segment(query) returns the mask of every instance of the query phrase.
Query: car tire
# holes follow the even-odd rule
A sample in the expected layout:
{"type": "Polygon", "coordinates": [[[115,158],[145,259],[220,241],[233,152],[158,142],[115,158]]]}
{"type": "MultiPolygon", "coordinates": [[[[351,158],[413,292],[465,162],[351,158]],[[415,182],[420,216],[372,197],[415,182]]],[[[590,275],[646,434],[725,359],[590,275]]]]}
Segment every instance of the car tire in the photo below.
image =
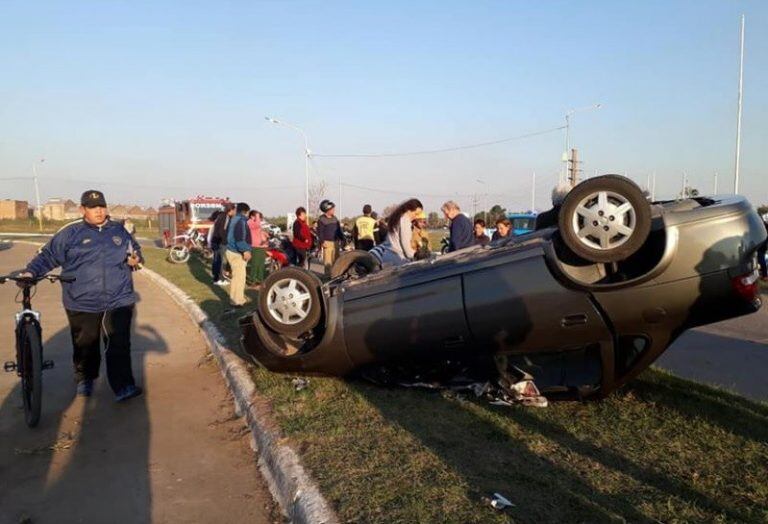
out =
{"type": "Polygon", "coordinates": [[[315,328],[318,324],[322,316],[321,281],[312,273],[304,269],[293,267],[287,267],[273,273],[266,278],[261,287],[258,306],[260,317],[271,329],[280,334],[290,336],[299,336],[315,328]]]}
{"type": "Polygon", "coordinates": [[[332,266],[330,273],[331,278],[337,278],[345,275],[364,276],[379,270],[381,266],[378,260],[367,251],[361,250],[354,250],[342,253],[332,266]]]}
{"type": "Polygon", "coordinates": [[[566,246],[579,257],[591,262],[605,263],[618,262],[631,256],[641,248],[650,233],[651,221],[651,206],[642,191],[636,184],[627,178],[617,175],[605,175],[587,180],[574,187],[565,198],[559,213],[558,222],[560,235],[566,246]]]}

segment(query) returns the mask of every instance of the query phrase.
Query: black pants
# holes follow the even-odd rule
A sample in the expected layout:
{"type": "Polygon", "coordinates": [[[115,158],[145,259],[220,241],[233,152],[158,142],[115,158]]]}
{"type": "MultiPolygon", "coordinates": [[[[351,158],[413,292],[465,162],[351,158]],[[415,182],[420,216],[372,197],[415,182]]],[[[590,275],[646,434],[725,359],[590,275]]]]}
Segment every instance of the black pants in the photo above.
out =
{"type": "Polygon", "coordinates": [[[212,242],[211,248],[213,252],[212,267],[212,277],[214,283],[221,279],[221,275],[223,259],[221,251],[220,245],[212,242]]]}
{"type": "Polygon", "coordinates": [[[298,267],[305,267],[307,258],[307,250],[303,249],[295,248],[294,246],[294,252],[293,263],[298,267]]]}
{"type": "Polygon", "coordinates": [[[374,241],[370,239],[360,239],[356,241],[356,244],[355,249],[369,251],[374,247],[374,241]]]}
{"type": "Polygon", "coordinates": [[[66,310],[70,326],[73,345],[73,360],[76,379],[79,381],[98,378],[101,359],[100,338],[104,341],[107,375],[110,386],[115,393],[127,386],[135,384],[131,368],[130,345],[130,334],[134,306],[130,305],[100,313],[94,313],[66,310]]]}

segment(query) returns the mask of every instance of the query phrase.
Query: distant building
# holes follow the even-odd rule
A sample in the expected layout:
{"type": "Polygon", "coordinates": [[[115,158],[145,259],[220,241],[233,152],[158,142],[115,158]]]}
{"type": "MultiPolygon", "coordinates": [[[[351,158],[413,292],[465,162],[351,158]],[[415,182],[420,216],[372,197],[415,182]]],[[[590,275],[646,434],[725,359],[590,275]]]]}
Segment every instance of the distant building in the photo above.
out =
{"type": "Polygon", "coordinates": [[[80,210],[80,207],[73,202],[72,201],[72,205],[65,207],[64,214],[64,220],[76,220],[81,218],[82,214],[80,210]]]}
{"type": "Polygon", "coordinates": [[[27,219],[29,216],[29,205],[27,201],[11,200],[6,199],[4,200],[0,200],[0,219],[27,219]]]}
{"type": "Polygon", "coordinates": [[[142,207],[138,206],[133,206],[128,208],[126,213],[128,217],[134,220],[141,220],[143,221],[147,219],[147,213],[142,207]]]}
{"type": "Polygon", "coordinates": [[[117,204],[117,205],[109,207],[109,214],[111,218],[122,220],[128,217],[128,207],[121,204],[117,204]]]}
{"type": "MultiPolygon", "coordinates": [[[[72,200],[60,198],[49,198],[48,201],[41,206],[42,217],[46,220],[61,221],[66,220],[66,216],[65,213],[66,209],[76,205],[72,200]]],[[[36,211],[36,217],[38,214],[36,211]]]]}

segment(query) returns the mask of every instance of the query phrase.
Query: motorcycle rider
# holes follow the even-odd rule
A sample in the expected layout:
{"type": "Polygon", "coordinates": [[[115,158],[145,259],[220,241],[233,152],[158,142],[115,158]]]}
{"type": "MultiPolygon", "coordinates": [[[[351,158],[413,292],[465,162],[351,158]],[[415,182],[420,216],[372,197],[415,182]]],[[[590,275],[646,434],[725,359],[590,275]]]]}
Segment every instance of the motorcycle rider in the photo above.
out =
{"type": "Polygon", "coordinates": [[[321,202],[319,207],[322,213],[319,217],[316,224],[318,239],[322,249],[324,266],[326,275],[330,275],[330,270],[338,255],[339,246],[339,242],[344,242],[345,238],[339,221],[335,214],[335,204],[327,199],[321,202]]]}

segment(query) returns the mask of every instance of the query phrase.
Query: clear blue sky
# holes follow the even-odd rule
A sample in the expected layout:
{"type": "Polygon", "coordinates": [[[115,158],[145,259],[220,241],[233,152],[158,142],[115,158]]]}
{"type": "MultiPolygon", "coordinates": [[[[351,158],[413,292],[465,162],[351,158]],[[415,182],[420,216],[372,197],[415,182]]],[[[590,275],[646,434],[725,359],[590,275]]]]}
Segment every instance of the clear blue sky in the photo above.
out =
{"type": "MultiPolygon", "coordinates": [[[[721,191],[732,186],[738,53],[738,20],[742,11],[747,16],[742,168],[743,190],[754,203],[768,202],[768,187],[764,167],[768,159],[768,3],[727,1],[653,2],[378,2],[143,2],[1,2],[0,11],[0,177],[28,176],[34,159],[47,158],[40,168],[43,196],[74,197],[97,180],[110,200],[156,204],[161,196],[180,197],[198,193],[219,194],[245,200],[269,214],[286,211],[303,202],[303,162],[299,135],[263,121],[267,114],[301,125],[309,135],[311,149],[318,153],[392,152],[439,148],[512,136],[562,125],[567,109],[600,102],[602,109],[574,115],[571,143],[580,149],[586,173],[625,172],[643,185],[649,172],[657,172],[657,197],[672,196],[679,188],[682,171],[688,171],[692,185],[711,192],[714,172],[719,172],[721,191]]],[[[529,208],[532,171],[537,171],[537,207],[545,206],[560,163],[565,135],[557,133],[466,152],[405,158],[313,160],[312,180],[325,179],[343,214],[354,214],[365,200],[380,208],[409,194],[426,197],[427,208],[436,208],[444,195],[457,193],[464,208],[472,207],[468,193],[491,193],[486,199],[513,208],[529,208]],[[378,190],[338,189],[339,181],[378,190]]],[[[30,183],[1,181],[0,197],[32,198],[30,183]]]]}

